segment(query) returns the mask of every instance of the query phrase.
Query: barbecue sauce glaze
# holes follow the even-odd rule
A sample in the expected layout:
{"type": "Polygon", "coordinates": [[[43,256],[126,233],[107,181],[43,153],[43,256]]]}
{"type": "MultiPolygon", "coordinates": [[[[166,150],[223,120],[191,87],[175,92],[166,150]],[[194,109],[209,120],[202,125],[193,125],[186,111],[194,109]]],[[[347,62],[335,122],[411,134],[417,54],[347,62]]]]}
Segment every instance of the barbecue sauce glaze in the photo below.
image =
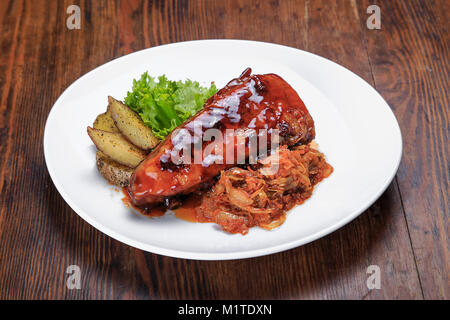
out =
{"type": "MultiPolygon", "coordinates": [[[[181,163],[177,164],[172,161],[171,155],[175,152],[179,154],[180,144],[191,144],[191,150],[194,155],[194,143],[199,136],[200,131],[202,136],[207,130],[213,128],[221,131],[224,137],[227,129],[242,129],[240,135],[251,129],[258,132],[262,129],[266,129],[268,133],[267,141],[270,152],[271,133],[273,129],[278,129],[280,138],[279,143],[289,145],[309,142],[315,137],[314,122],[304,104],[294,89],[277,74],[251,75],[251,69],[247,68],[240,77],[232,80],[223,88],[205,102],[204,109],[176,129],[181,129],[174,137],[176,130],[160,143],[136,169],[131,179],[127,190],[134,205],[143,206],[150,206],[159,204],[176,195],[190,193],[210,183],[212,178],[218,175],[221,170],[236,166],[237,151],[236,140],[234,136],[223,139],[222,155],[222,164],[212,162],[205,158],[202,163],[194,164],[194,156],[190,156],[191,164],[181,163]],[[234,148],[234,159],[230,165],[230,159],[226,159],[226,148],[234,148]]],[[[202,153],[212,141],[201,142],[202,153]]],[[[245,140],[245,157],[249,155],[248,140],[245,140]]]]}

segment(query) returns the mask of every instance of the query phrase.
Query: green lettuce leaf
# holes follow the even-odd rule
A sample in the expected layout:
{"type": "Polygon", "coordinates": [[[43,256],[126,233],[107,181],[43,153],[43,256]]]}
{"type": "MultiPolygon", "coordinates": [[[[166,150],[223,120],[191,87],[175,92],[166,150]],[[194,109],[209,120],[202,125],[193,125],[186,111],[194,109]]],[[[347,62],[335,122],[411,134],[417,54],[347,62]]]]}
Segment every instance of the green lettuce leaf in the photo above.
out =
{"type": "Polygon", "coordinates": [[[156,79],[145,72],[139,80],[133,80],[132,92],[128,92],[124,100],[125,104],[138,113],[146,125],[150,127],[156,137],[162,139],[174,130],[178,126],[202,109],[206,100],[217,92],[217,89],[213,82],[209,88],[200,86],[199,82],[188,80],[184,81],[169,81],[165,75],[160,76],[156,79]]]}

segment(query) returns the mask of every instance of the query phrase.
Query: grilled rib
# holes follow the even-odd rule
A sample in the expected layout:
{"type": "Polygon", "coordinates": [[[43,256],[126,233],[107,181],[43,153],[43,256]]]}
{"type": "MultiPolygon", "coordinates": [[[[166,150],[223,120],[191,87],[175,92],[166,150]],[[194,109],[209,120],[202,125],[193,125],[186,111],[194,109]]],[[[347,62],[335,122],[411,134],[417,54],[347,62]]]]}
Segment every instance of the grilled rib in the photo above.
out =
{"type": "MultiPolygon", "coordinates": [[[[200,128],[203,134],[207,129],[214,128],[225,134],[227,129],[252,129],[256,130],[265,129],[269,132],[268,143],[270,139],[270,133],[274,128],[279,131],[280,145],[306,144],[315,137],[314,122],[304,104],[294,89],[284,80],[279,76],[274,74],[252,75],[249,67],[237,78],[230,81],[227,85],[206,101],[204,109],[180,126],[162,142],[148,156],[136,169],[130,181],[128,192],[135,205],[153,205],[179,194],[186,194],[194,191],[220,173],[220,171],[236,165],[235,161],[227,161],[226,156],[222,157],[224,164],[204,162],[196,164],[176,163],[172,161],[171,155],[179,149],[177,143],[180,133],[189,136],[188,143],[195,144],[195,126],[200,124],[200,128]]],[[[201,142],[202,151],[213,142],[201,142]]],[[[246,156],[248,156],[248,149],[246,145],[246,156]]],[[[227,150],[224,145],[222,150],[227,150]]]]}

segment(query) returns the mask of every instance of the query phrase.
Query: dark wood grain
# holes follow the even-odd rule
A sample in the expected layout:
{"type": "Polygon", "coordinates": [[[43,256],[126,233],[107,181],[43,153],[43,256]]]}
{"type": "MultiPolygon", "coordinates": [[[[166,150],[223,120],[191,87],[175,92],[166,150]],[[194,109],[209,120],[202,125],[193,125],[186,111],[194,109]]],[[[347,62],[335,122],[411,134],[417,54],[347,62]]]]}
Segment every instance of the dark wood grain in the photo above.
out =
{"type": "Polygon", "coordinates": [[[368,1],[150,1],[19,1],[0,2],[0,253],[0,299],[224,299],[396,299],[449,298],[448,180],[448,1],[377,1],[382,10],[382,30],[368,30],[365,25],[368,1]],[[46,118],[52,105],[65,88],[86,72],[119,56],[145,48],[172,42],[207,38],[229,38],[259,40],[287,45],[319,54],[348,68],[376,87],[392,107],[400,123],[404,140],[404,155],[397,177],[377,202],[356,220],[328,236],[302,247],[265,257],[220,262],[177,259],[147,253],[120,243],[99,232],[76,215],[58,194],[47,172],[43,156],[42,137],[46,118]],[[65,25],[66,9],[69,4],[79,4],[82,12],[82,30],[68,30],[65,25]],[[82,289],[69,291],[65,286],[67,265],[78,264],[82,272],[82,289]],[[381,267],[382,286],[380,290],[368,290],[366,268],[374,264],[381,267]]]}
{"type": "MultiPolygon", "coordinates": [[[[391,13],[383,17],[383,32],[366,32],[367,48],[373,68],[373,74],[376,88],[392,107],[400,123],[404,140],[403,160],[398,172],[397,179],[425,299],[450,298],[450,282],[448,277],[450,272],[448,224],[449,208],[449,86],[449,50],[450,36],[448,31],[450,6],[449,1],[387,1],[380,4],[382,11],[391,13]]],[[[365,7],[368,1],[360,6],[365,7]]]]}

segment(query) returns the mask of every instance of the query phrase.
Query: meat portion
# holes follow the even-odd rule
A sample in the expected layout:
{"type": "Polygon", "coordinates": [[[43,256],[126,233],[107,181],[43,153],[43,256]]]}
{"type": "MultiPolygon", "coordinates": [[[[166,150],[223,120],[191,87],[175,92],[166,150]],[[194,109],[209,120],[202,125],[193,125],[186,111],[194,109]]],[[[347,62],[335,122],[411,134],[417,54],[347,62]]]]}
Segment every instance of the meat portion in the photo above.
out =
{"type": "Polygon", "coordinates": [[[240,155],[247,159],[249,155],[249,139],[244,140],[244,149],[239,149],[237,136],[245,136],[250,132],[256,132],[267,131],[267,147],[270,152],[272,135],[278,129],[280,145],[307,144],[315,137],[314,122],[304,104],[293,88],[279,76],[274,74],[256,75],[251,75],[251,69],[246,69],[240,77],[232,80],[206,102],[203,110],[198,113],[188,121],[180,126],[159,145],[136,169],[130,181],[128,191],[134,204],[139,205],[153,205],[179,194],[187,194],[197,189],[219,174],[221,170],[236,166],[240,155]],[[223,134],[223,140],[205,141],[204,135],[208,133],[207,129],[213,129],[223,134]],[[180,155],[180,147],[184,150],[181,154],[184,158],[183,164],[175,161],[173,155],[180,155]],[[187,148],[191,149],[193,154],[183,154],[187,148]],[[196,161],[200,152],[201,162],[196,161]],[[232,153],[226,153],[231,145],[232,153]],[[225,134],[233,133],[227,139],[225,134]],[[211,154],[205,158],[205,154],[211,154]]]}

